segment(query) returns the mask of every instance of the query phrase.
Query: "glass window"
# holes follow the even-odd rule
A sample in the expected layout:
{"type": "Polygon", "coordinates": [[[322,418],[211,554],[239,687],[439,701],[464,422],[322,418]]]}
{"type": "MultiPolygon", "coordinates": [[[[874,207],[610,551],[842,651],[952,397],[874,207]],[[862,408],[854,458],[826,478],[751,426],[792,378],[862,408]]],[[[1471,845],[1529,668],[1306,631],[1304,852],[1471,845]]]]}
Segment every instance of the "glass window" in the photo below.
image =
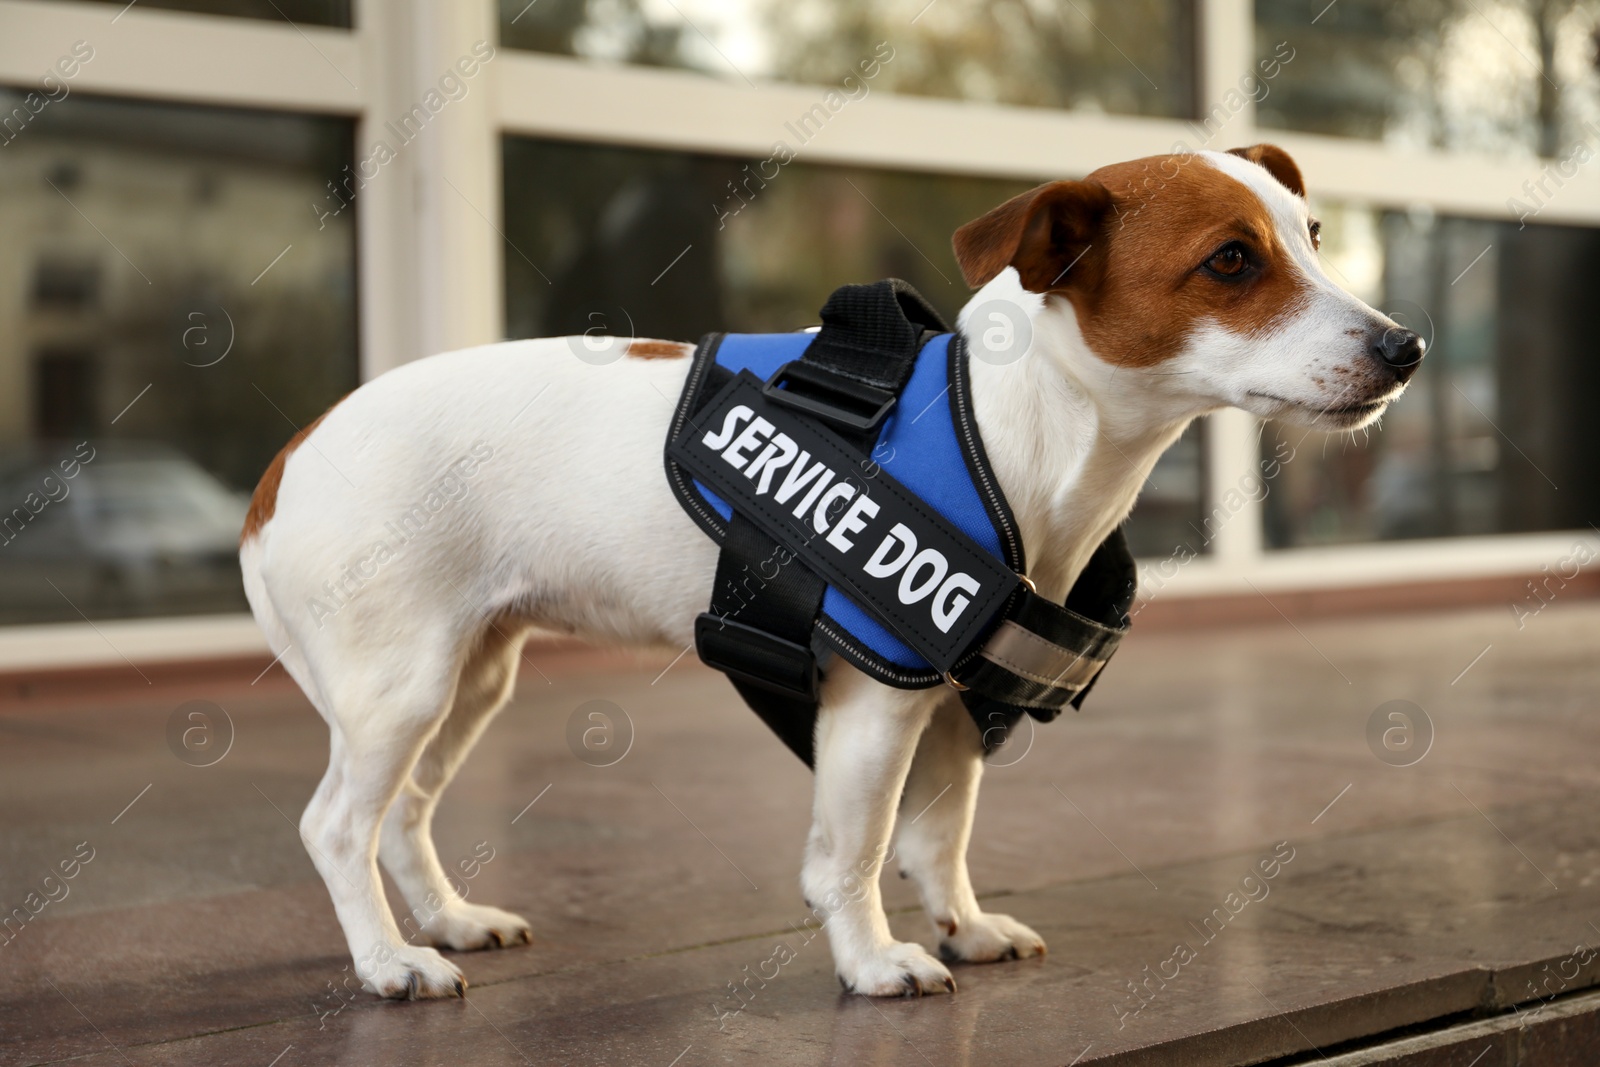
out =
{"type": "Polygon", "coordinates": [[[1180,562],[1192,556],[1209,554],[1219,525],[1226,520],[1226,512],[1207,516],[1203,505],[1205,490],[1206,456],[1204,447],[1206,421],[1202,418],[1194,421],[1183,434],[1158,460],[1141,490],[1137,504],[1125,528],[1130,549],[1138,557],[1146,559],[1174,558],[1180,562]]]}
{"type": "MultiPolygon", "coordinates": [[[[283,21],[342,28],[352,28],[352,0],[134,0],[141,9],[161,9],[193,13],[274,21],[283,21]]],[[[134,6],[129,0],[90,0],[124,9],[134,6]]]]}
{"type": "Polygon", "coordinates": [[[1018,0],[565,0],[499,0],[501,40],[508,47],[621,62],[694,69],[742,81],[776,80],[838,86],[859,94],[874,90],[925,96],[1185,118],[1193,114],[1195,30],[1192,0],[1077,0],[1060,5],[1018,0]]]}
{"type": "MultiPolygon", "coordinates": [[[[575,335],[597,325],[638,336],[693,340],[712,330],[786,331],[817,322],[818,309],[837,285],[895,276],[911,281],[951,322],[970,295],[954,261],[950,240],[955,228],[1029,187],[1029,183],[565,143],[509,137],[504,143],[506,307],[509,333],[518,337],[575,335]]],[[[1138,552],[1165,556],[1181,540],[1200,542],[1201,435],[1194,429],[1158,463],[1129,532],[1138,552]]]]}
{"type": "MultiPolygon", "coordinates": [[[[0,624],[245,609],[235,551],[248,494],[272,457],[293,432],[357,383],[353,212],[328,213],[328,185],[351,160],[351,124],[338,120],[107,100],[74,93],[6,129],[0,152],[0,435],[0,624]]],[[[20,105],[19,94],[0,91],[0,114],[20,105]]]]}
{"type": "Polygon", "coordinates": [[[1600,230],[1439,217],[1422,210],[1406,213],[1319,206],[1324,223],[1324,256],[1335,278],[1429,340],[1429,353],[1407,392],[1384,416],[1381,430],[1326,435],[1290,425],[1269,424],[1263,438],[1263,462],[1277,472],[1265,502],[1268,544],[1281,547],[1360,541],[1582,528],[1600,520],[1600,481],[1592,476],[1600,455],[1591,412],[1600,395],[1600,369],[1591,342],[1600,326],[1600,309],[1591,296],[1600,270],[1600,230]]]}
{"type": "Polygon", "coordinates": [[[1343,0],[1325,4],[1291,0],[1255,0],[1257,51],[1265,60],[1285,41],[1294,53],[1257,107],[1261,126],[1381,140],[1409,147],[1445,147],[1491,152],[1511,151],[1564,158],[1580,143],[1596,148],[1600,133],[1590,125],[1600,119],[1600,77],[1596,71],[1597,5],[1586,0],[1343,0]]]}

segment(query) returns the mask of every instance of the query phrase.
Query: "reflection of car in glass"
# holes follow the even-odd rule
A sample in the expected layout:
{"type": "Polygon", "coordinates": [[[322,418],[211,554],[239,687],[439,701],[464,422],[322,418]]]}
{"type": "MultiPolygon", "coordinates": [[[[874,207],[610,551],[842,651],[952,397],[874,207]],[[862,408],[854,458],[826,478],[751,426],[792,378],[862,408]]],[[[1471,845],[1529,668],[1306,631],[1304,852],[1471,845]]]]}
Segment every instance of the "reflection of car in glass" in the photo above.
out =
{"type": "Polygon", "coordinates": [[[234,492],[180,451],[165,445],[141,442],[49,443],[0,454],[0,622],[116,615],[244,610],[237,561],[237,539],[249,501],[246,495],[234,492]]]}

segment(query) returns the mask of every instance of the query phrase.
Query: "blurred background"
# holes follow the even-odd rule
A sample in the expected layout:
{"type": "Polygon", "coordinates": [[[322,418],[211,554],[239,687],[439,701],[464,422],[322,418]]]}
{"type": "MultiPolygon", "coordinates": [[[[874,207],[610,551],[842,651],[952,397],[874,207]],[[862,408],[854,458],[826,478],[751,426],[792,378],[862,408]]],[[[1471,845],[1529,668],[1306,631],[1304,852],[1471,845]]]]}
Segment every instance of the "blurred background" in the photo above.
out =
{"type": "Polygon", "coordinates": [[[1600,309],[1600,0],[404,0],[0,0],[0,639],[46,623],[83,658],[112,657],[99,622],[158,619],[177,650],[254,648],[233,553],[253,483],[290,434],[360,382],[408,360],[453,346],[590,329],[691,340],[712,329],[785,330],[807,325],[834,286],[893,275],[909,279],[952,319],[966,297],[948,242],[955,227],[1031,185],[1138,155],[1276,141],[1301,161],[1324,232],[1323,258],[1338,281],[1428,337],[1428,365],[1376,431],[1325,436],[1229,413],[1198,422],[1156,468],[1129,526],[1145,564],[1195,557],[1159,589],[1176,597],[1235,592],[1241,575],[1293,590],[1537,574],[1600,522],[1599,437],[1583,428],[1600,395],[1594,340],[1600,309]]]}

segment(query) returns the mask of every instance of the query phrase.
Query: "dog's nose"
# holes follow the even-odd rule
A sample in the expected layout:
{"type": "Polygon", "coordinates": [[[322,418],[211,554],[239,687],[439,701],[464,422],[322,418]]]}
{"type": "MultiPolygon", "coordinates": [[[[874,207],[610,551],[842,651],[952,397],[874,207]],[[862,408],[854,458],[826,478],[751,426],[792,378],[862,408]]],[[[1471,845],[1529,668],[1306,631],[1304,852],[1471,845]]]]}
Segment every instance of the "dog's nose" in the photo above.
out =
{"type": "Polygon", "coordinates": [[[1426,346],[1424,340],[1415,332],[1395,325],[1387,329],[1373,342],[1372,349],[1374,356],[1394,373],[1399,381],[1405,382],[1413,375],[1424,356],[1426,346]]]}

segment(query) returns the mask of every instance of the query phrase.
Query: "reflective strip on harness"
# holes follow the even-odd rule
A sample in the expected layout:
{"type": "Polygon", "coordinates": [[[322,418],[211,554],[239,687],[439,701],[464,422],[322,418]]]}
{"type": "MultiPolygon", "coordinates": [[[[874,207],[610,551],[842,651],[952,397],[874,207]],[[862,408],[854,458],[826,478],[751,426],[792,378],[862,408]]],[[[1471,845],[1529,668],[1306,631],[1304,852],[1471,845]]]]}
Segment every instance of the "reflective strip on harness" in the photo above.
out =
{"type": "Polygon", "coordinates": [[[980,653],[983,658],[1028,680],[1074,695],[1091,682],[1107,661],[1076,650],[1060,646],[1028,630],[1012,620],[1004,620],[984,645],[980,653]]]}

